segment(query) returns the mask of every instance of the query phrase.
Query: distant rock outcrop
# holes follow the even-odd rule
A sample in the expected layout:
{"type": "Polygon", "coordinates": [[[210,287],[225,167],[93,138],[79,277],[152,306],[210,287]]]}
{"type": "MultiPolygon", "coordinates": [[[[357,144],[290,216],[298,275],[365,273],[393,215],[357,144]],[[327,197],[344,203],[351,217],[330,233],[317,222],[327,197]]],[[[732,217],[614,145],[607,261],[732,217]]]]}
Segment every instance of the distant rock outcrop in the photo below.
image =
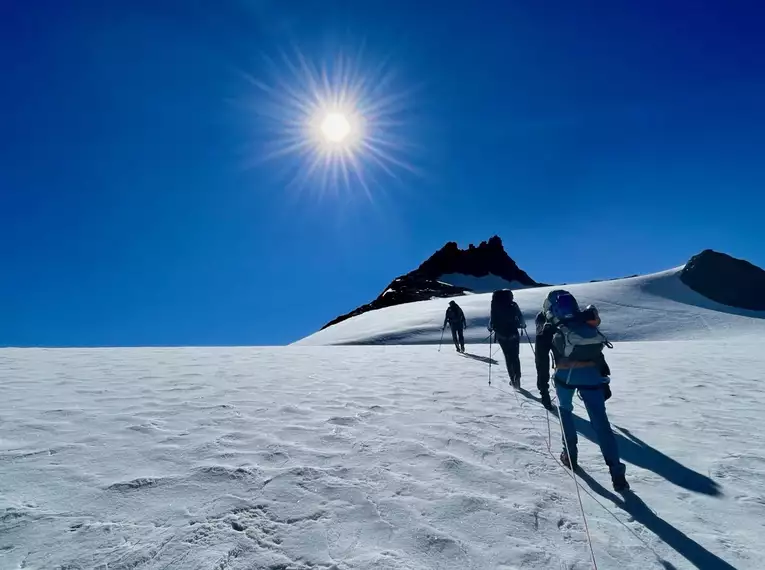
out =
{"type": "Polygon", "coordinates": [[[466,250],[460,249],[456,242],[449,242],[425,261],[415,270],[393,280],[375,300],[329,322],[322,329],[368,311],[416,301],[428,300],[433,298],[459,296],[471,291],[466,287],[461,287],[439,281],[442,276],[458,274],[479,278],[493,275],[511,283],[517,283],[524,287],[534,287],[543,285],[536,282],[525,272],[521,270],[505,251],[501,240],[498,236],[494,236],[486,242],[481,242],[477,247],[471,244],[466,250]]]}
{"type": "Polygon", "coordinates": [[[521,270],[505,251],[500,237],[494,235],[486,242],[481,242],[477,247],[470,244],[467,250],[460,250],[456,242],[449,242],[424,262],[414,272],[425,278],[436,279],[443,275],[458,273],[478,277],[482,277],[492,274],[504,279],[509,282],[518,282],[525,286],[534,286],[538,285],[527,273],[521,270]]]}
{"type": "Polygon", "coordinates": [[[765,271],[747,261],[734,258],[728,255],[708,249],[692,257],[682,270],[680,278],[682,282],[695,291],[712,300],[731,307],[752,310],[765,310],[765,271]]]}

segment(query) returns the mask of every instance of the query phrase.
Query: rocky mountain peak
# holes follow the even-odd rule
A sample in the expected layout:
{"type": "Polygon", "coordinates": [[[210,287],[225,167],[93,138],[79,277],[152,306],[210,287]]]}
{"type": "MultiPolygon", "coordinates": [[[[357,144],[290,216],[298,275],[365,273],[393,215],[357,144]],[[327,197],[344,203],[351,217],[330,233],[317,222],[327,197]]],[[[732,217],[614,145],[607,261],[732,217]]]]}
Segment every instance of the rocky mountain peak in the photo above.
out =
{"type": "Polygon", "coordinates": [[[472,289],[441,282],[444,275],[460,275],[477,278],[493,275],[510,283],[517,283],[525,287],[540,286],[528,274],[520,269],[512,258],[506,253],[501,238],[496,235],[476,246],[470,243],[467,249],[460,249],[456,242],[450,241],[432,255],[416,269],[404,275],[395,278],[375,300],[329,322],[323,328],[368,311],[410,302],[425,300],[440,297],[449,297],[463,295],[472,289]]]}
{"type": "Polygon", "coordinates": [[[712,300],[725,305],[738,308],[758,311],[765,310],[765,270],[745,260],[735,258],[729,255],[712,250],[707,249],[689,259],[682,271],[680,278],[687,286],[704,296],[712,300]]]}

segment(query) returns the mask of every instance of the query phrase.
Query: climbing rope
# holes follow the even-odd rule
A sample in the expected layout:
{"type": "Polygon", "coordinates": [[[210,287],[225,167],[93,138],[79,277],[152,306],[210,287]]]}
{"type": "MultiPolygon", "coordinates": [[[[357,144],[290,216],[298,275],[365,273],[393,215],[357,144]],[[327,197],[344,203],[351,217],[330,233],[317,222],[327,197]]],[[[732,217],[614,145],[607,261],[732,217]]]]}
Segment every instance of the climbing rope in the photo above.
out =
{"type": "MultiPolygon", "coordinates": [[[[546,409],[546,416],[547,438],[538,430],[534,422],[526,412],[527,402],[523,402],[515,390],[511,393],[515,398],[521,412],[531,427],[541,439],[545,441],[548,453],[567,475],[573,479],[577,489],[577,495],[585,526],[593,566],[597,568],[593,547],[582,500],[581,501],[580,489],[655,556],[658,561],[663,564],[664,560],[650,544],[625,523],[595,495],[568,469],[564,466],[552,450],[552,433],[550,411],[546,409]]],[[[560,407],[556,394],[553,398],[560,418],[560,407]]],[[[508,391],[494,385],[495,389],[505,394],[510,395],[508,391]]],[[[561,422],[559,422],[562,437],[564,433],[561,422]]]]}
{"type": "MultiPolygon", "coordinates": [[[[597,565],[586,515],[580,492],[580,486],[573,466],[569,474],[572,476],[584,524],[593,566],[597,570],[597,565]]],[[[565,434],[563,424],[561,411],[559,399],[556,396],[556,405],[558,412],[559,423],[561,435],[569,462],[571,462],[571,454],[569,449],[568,440],[565,434]]],[[[552,456],[551,445],[551,440],[548,440],[548,449],[552,456]]],[[[520,407],[520,400],[516,394],[516,400],[520,407]]],[[[569,369],[569,381],[573,369],[569,369]]],[[[549,410],[547,410],[548,422],[549,429],[549,410]]]]}
{"type": "MultiPolygon", "coordinates": [[[[650,551],[651,551],[659,562],[663,564],[664,560],[653,547],[624,522],[596,496],[580,482],[573,471],[566,468],[552,450],[552,432],[550,416],[550,411],[546,409],[547,438],[542,435],[526,412],[524,404],[518,396],[517,391],[513,390],[513,394],[522,413],[533,430],[545,441],[548,453],[552,458],[574,482],[578,501],[583,520],[593,567],[597,570],[597,564],[588,523],[580,491],[584,491],[589,497],[650,551]]],[[[495,355],[499,352],[501,347],[492,350],[492,334],[488,336],[489,344],[489,385],[506,395],[510,393],[496,385],[491,385],[491,363],[495,355]]],[[[562,422],[558,421],[562,439],[566,448],[566,453],[570,456],[567,442],[562,422]]],[[[558,413],[558,418],[561,418],[559,400],[556,393],[553,397],[558,413]]],[[[536,351],[527,331],[523,329],[532,351],[536,356],[536,351]]]]}
{"type": "MultiPolygon", "coordinates": [[[[547,439],[542,435],[526,412],[523,405],[516,391],[512,391],[514,396],[522,413],[533,430],[545,441],[548,452],[553,459],[564,471],[569,477],[573,476],[576,489],[576,493],[583,521],[588,544],[589,551],[594,569],[598,568],[591,536],[584,507],[579,490],[580,484],[573,473],[564,467],[552,451],[551,430],[548,410],[547,415],[547,422],[548,434],[547,439]]],[[[498,386],[493,386],[499,391],[509,395],[509,392],[498,386]]],[[[562,428],[561,424],[561,432],[563,433],[562,428]]]]}

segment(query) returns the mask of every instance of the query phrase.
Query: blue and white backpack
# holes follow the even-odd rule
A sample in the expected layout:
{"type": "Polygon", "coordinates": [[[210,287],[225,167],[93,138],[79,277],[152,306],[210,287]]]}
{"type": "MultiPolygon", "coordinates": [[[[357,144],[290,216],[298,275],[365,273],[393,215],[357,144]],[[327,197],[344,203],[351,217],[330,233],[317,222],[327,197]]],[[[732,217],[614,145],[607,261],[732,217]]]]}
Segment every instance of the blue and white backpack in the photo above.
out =
{"type": "MultiPolygon", "coordinates": [[[[552,339],[552,346],[557,358],[578,362],[595,362],[600,359],[604,346],[612,347],[609,341],[600,331],[597,326],[588,322],[579,307],[578,303],[572,294],[564,290],[554,290],[549,293],[543,304],[543,311],[546,321],[553,325],[556,330],[552,339]]],[[[589,311],[594,311],[597,318],[597,313],[594,307],[589,311]]]]}

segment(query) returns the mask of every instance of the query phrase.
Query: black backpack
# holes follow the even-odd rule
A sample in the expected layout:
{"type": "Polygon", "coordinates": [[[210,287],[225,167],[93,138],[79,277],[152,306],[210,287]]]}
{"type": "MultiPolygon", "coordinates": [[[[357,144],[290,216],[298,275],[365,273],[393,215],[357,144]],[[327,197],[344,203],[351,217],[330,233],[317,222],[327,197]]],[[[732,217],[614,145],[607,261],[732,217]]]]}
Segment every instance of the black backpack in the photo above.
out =
{"type": "Polygon", "coordinates": [[[512,291],[508,289],[496,291],[492,294],[491,308],[491,321],[493,330],[502,336],[514,336],[518,335],[520,309],[514,299],[512,291]]]}
{"type": "Polygon", "coordinates": [[[450,325],[458,326],[462,326],[464,318],[464,313],[461,308],[456,304],[450,304],[447,310],[446,317],[450,325]]]}

